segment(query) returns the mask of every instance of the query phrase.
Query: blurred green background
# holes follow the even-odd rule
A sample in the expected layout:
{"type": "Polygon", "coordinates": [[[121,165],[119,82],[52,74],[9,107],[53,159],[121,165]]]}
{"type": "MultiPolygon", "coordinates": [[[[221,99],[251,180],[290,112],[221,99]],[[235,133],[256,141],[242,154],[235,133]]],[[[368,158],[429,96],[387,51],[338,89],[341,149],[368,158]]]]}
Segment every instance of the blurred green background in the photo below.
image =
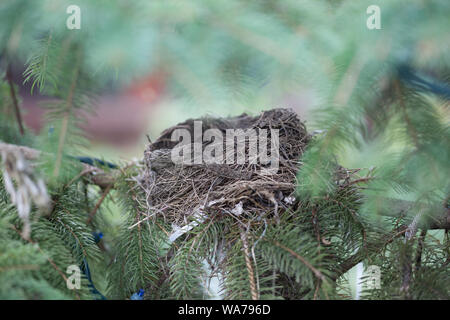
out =
{"type": "MultiPolygon", "coordinates": [[[[296,110],[307,123],[310,129],[315,129],[311,111],[334,103],[336,97],[349,96],[367,81],[382,81],[377,73],[398,62],[410,61],[419,66],[449,66],[448,1],[272,1],[99,1],[11,0],[0,3],[0,52],[13,58],[14,71],[17,85],[22,86],[25,63],[42,50],[51,58],[53,48],[69,38],[82,45],[83,67],[92,81],[92,91],[98,95],[98,100],[92,106],[99,116],[90,116],[84,126],[93,145],[89,152],[114,159],[118,157],[116,149],[103,148],[104,143],[120,147],[122,157],[140,156],[145,142],[145,132],[154,138],[165,128],[187,118],[208,114],[216,116],[236,115],[242,112],[255,112],[274,107],[290,107],[296,110]],[[380,5],[382,30],[369,30],[365,24],[369,16],[365,10],[372,4],[380,5]],[[80,30],[68,30],[65,23],[71,15],[65,11],[70,4],[80,7],[80,30]],[[354,79],[347,82],[346,75],[354,79]]],[[[41,107],[51,93],[49,89],[52,84],[48,81],[40,93],[35,89],[33,97],[29,94],[32,81],[28,81],[22,90],[26,121],[38,132],[43,126],[41,107]]],[[[48,65],[46,72],[50,75],[52,66],[48,65]]]]}
{"type": "MultiPolygon", "coordinates": [[[[293,108],[307,124],[308,130],[320,129],[320,110],[327,107],[348,108],[349,113],[374,94],[371,89],[386,80],[386,76],[395,66],[406,62],[420,69],[435,69],[448,70],[450,63],[450,4],[449,0],[435,1],[332,1],[270,0],[252,1],[234,0],[196,1],[54,0],[3,0],[0,4],[0,49],[3,70],[7,61],[12,67],[15,83],[18,87],[24,119],[33,135],[45,137],[51,122],[46,120],[47,107],[54,98],[53,91],[59,85],[55,74],[63,68],[58,65],[58,56],[69,54],[63,45],[74,42],[82,57],[81,68],[89,82],[88,91],[95,97],[90,104],[76,111],[81,131],[90,143],[82,150],[85,154],[116,162],[141,158],[147,141],[146,133],[154,140],[163,129],[187,119],[203,116],[232,116],[243,112],[254,113],[276,107],[293,108]],[[381,30],[367,29],[367,7],[374,4],[381,8],[381,30]],[[65,23],[72,14],[65,11],[70,4],[80,7],[81,26],[80,30],[69,30],[65,23]],[[45,83],[32,78],[24,82],[34,61],[45,61],[45,83]]],[[[402,140],[392,139],[387,149],[383,139],[354,148],[344,146],[337,155],[342,165],[349,167],[371,167],[383,162],[387,153],[404,147],[402,140]]],[[[121,215],[114,203],[109,203],[111,220],[119,222],[121,215]]],[[[349,274],[354,293],[356,271],[352,270],[349,274]]],[[[438,108],[440,103],[431,96],[430,103],[438,108]]],[[[443,112],[442,120],[448,122],[449,112],[443,112]]]]}

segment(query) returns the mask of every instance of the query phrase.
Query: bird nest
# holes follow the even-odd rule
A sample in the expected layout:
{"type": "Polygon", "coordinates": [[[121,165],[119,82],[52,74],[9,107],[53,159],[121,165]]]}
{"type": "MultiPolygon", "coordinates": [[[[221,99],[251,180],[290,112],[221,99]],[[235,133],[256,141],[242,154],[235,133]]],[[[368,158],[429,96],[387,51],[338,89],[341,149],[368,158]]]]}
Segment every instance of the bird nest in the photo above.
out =
{"type": "Polygon", "coordinates": [[[175,228],[170,237],[174,240],[197,224],[208,218],[221,218],[231,215],[235,218],[258,215],[278,219],[279,213],[291,207],[295,201],[296,176],[301,157],[311,137],[307,132],[304,124],[292,109],[272,109],[254,117],[246,114],[229,118],[210,118],[190,119],[165,130],[155,142],[149,144],[144,155],[145,166],[140,184],[144,190],[149,214],[162,217],[175,228]]]}

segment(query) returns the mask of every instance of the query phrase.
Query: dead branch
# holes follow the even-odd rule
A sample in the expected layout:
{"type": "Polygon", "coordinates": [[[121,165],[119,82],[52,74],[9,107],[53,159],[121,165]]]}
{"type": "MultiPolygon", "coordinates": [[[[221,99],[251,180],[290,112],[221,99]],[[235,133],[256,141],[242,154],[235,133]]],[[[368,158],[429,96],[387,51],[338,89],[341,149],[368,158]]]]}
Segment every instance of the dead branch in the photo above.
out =
{"type": "MultiPolygon", "coordinates": [[[[89,182],[100,187],[104,189],[113,186],[117,178],[120,173],[118,170],[112,170],[107,172],[97,167],[89,165],[90,164],[81,163],[82,167],[82,173],[89,177],[89,182]]],[[[42,153],[41,151],[27,147],[4,143],[0,141],[0,151],[11,151],[15,152],[19,151],[24,155],[25,159],[31,161],[38,160],[42,153]]]]}

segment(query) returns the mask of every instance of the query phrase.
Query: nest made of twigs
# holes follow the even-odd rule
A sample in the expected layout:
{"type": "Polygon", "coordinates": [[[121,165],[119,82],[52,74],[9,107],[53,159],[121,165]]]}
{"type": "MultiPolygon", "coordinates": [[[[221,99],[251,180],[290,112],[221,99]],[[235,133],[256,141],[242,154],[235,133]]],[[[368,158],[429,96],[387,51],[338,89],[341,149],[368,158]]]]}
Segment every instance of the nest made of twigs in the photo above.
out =
{"type": "MultiPolygon", "coordinates": [[[[256,116],[242,115],[229,118],[212,118],[190,119],[164,131],[156,141],[148,145],[144,155],[145,166],[141,179],[141,185],[145,192],[149,215],[161,216],[167,221],[179,227],[192,221],[192,216],[206,215],[220,217],[227,215],[239,216],[244,214],[261,215],[278,218],[278,212],[288,208],[295,202],[296,175],[300,165],[300,159],[311,137],[307,132],[304,124],[292,109],[273,109],[256,116]],[[229,164],[224,162],[212,164],[205,163],[185,165],[174,164],[170,159],[171,150],[179,143],[171,139],[174,130],[182,128],[188,130],[194,136],[194,121],[201,121],[203,133],[208,129],[216,129],[226,135],[226,129],[265,129],[268,133],[272,129],[279,129],[279,157],[278,170],[269,174],[265,171],[267,164],[245,162],[244,164],[229,164]]],[[[202,150],[213,142],[203,141],[202,150]]],[[[250,152],[247,145],[244,152],[250,152]]]]}

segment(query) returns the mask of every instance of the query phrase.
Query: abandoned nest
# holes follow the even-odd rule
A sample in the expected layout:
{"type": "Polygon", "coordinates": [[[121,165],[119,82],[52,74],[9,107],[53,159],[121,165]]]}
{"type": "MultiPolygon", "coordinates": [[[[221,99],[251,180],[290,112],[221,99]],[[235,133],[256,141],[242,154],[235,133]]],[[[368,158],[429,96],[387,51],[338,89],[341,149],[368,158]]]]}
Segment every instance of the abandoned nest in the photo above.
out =
{"type": "Polygon", "coordinates": [[[278,219],[278,213],[287,209],[295,202],[296,176],[301,157],[311,137],[295,112],[289,109],[273,109],[256,116],[242,115],[230,118],[212,118],[190,119],[164,131],[156,141],[148,145],[144,155],[145,167],[139,183],[145,192],[149,216],[162,217],[175,228],[171,236],[172,241],[193,227],[192,223],[200,223],[210,216],[219,218],[229,215],[236,217],[257,216],[278,219]],[[201,134],[212,128],[216,135],[223,135],[224,140],[216,139],[210,141],[201,138],[201,153],[212,147],[223,148],[223,154],[226,155],[226,143],[234,147],[233,160],[228,163],[227,156],[210,164],[205,161],[174,163],[172,153],[180,142],[174,138],[176,129],[182,129],[189,133],[191,138],[189,148],[194,149],[193,144],[199,141],[196,135],[201,127],[201,134]],[[261,150],[278,159],[277,167],[273,168],[273,163],[260,161],[261,150]],[[237,154],[243,151],[246,157],[244,163],[237,161],[237,154]],[[237,138],[229,139],[226,132],[234,128],[237,138]],[[252,129],[257,133],[256,137],[247,135],[248,129],[252,129]],[[245,140],[245,148],[241,149],[236,145],[245,140]],[[261,140],[263,131],[267,132],[267,140],[261,140]],[[257,158],[254,157],[256,144],[258,148],[257,158]],[[277,129],[279,146],[275,143],[277,129]],[[259,138],[259,143],[251,143],[259,138]]]}

